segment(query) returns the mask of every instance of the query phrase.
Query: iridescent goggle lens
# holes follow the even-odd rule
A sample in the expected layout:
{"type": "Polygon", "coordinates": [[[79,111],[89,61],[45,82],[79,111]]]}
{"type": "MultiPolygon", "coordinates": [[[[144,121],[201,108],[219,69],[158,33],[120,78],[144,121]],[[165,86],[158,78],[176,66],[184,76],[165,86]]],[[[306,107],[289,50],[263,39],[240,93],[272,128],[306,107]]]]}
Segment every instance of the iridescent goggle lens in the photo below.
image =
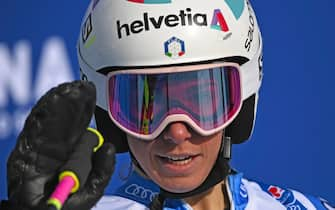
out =
{"type": "Polygon", "coordinates": [[[233,64],[216,64],[212,65],[205,65],[207,68],[203,69],[204,65],[199,65],[200,69],[194,68],[191,70],[176,70],[163,73],[160,71],[131,71],[131,70],[115,72],[111,72],[108,76],[108,105],[110,117],[120,128],[129,134],[142,139],[151,140],[157,137],[169,123],[179,121],[185,122],[201,135],[210,135],[222,129],[230,123],[239,111],[242,102],[240,74],[238,65],[233,64]]]}

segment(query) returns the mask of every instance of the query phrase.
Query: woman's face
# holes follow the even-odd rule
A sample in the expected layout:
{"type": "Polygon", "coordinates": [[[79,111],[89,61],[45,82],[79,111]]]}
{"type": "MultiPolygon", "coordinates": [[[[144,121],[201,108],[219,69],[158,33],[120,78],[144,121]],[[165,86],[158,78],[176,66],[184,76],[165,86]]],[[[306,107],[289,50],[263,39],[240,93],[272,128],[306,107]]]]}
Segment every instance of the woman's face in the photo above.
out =
{"type": "Polygon", "coordinates": [[[158,138],[152,141],[145,141],[137,139],[131,136],[128,136],[128,144],[133,154],[149,178],[165,190],[177,193],[182,193],[190,191],[198,187],[206,178],[210,172],[217,158],[220,149],[223,132],[221,131],[210,136],[200,136],[182,122],[174,122],[167,127],[158,138]]]}

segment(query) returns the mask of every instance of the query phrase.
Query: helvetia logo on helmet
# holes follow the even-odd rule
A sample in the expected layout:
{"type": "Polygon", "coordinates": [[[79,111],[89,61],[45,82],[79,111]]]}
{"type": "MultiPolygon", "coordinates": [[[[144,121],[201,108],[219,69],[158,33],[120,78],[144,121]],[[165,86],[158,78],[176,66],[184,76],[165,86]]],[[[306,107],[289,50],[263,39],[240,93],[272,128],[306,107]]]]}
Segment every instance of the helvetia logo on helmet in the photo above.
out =
{"type": "MultiPolygon", "coordinates": [[[[163,26],[167,27],[188,26],[192,26],[192,25],[208,27],[208,18],[206,13],[192,13],[192,8],[188,8],[185,10],[180,10],[178,14],[173,14],[163,15],[156,17],[150,16],[147,12],[143,13],[142,19],[135,20],[130,23],[123,23],[119,20],[116,21],[117,29],[117,35],[119,39],[122,39],[124,35],[129,36],[133,34],[137,34],[145,31],[149,31],[153,29],[159,29],[163,26]]],[[[214,9],[211,24],[211,29],[219,30],[224,32],[228,32],[229,28],[226,20],[220,9],[214,9]]]]}
{"type": "Polygon", "coordinates": [[[142,19],[132,21],[130,24],[122,24],[120,20],[117,20],[116,25],[117,23],[117,34],[120,40],[123,36],[124,33],[127,36],[134,34],[140,33],[144,31],[149,31],[152,29],[160,29],[164,25],[165,27],[188,26],[194,25],[201,26],[207,26],[207,15],[203,13],[198,13],[192,14],[191,8],[187,8],[186,10],[180,10],[178,15],[174,14],[163,15],[156,17],[150,16],[147,12],[143,13],[142,19]]]}

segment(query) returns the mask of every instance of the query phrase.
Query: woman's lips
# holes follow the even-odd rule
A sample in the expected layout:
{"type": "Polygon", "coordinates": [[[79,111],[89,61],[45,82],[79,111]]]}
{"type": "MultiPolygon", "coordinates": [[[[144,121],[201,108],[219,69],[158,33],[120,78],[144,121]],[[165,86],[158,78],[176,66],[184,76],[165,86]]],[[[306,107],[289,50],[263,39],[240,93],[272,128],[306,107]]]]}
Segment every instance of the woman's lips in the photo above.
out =
{"type": "Polygon", "coordinates": [[[164,175],[171,176],[183,176],[192,174],[200,162],[201,155],[181,154],[177,154],[179,155],[157,155],[157,158],[160,164],[159,164],[162,171],[164,175]]]}

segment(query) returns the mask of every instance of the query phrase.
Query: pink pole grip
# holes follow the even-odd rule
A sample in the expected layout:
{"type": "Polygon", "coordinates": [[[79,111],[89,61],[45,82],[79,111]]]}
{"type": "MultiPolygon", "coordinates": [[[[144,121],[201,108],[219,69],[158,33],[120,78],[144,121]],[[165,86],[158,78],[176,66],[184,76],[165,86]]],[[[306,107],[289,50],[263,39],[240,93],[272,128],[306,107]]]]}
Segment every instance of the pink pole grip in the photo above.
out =
{"type": "Polygon", "coordinates": [[[70,176],[64,176],[57,186],[55,190],[52,194],[50,198],[50,199],[54,199],[58,200],[61,204],[62,205],[63,205],[65,201],[68,197],[75,184],[75,180],[70,176]]]}

